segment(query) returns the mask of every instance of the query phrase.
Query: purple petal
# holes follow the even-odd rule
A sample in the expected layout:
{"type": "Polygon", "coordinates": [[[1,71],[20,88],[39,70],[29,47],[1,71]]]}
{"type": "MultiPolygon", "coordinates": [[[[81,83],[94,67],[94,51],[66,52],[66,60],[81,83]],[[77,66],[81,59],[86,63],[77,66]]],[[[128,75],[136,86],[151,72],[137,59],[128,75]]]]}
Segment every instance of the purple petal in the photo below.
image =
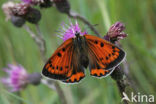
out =
{"type": "Polygon", "coordinates": [[[124,24],[120,22],[117,22],[111,26],[106,36],[104,36],[104,40],[105,39],[109,41],[116,42],[114,41],[119,41],[119,40],[124,38],[128,35],[122,31],[126,29],[125,28],[124,24]]]}
{"type": "Polygon", "coordinates": [[[9,74],[9,73],[12,71],[7,68],[3,68],[2,70],[9,74]]]}
{"type": "Polygon", "coordinates": [[[0,82],[1,81],[4,85],[5,84],[7,88],[8,86],[11,90],[11,91],[15,92],[13,91],[17,91],[21,89],[22,89],[23,86],[27,84],[27,79],[28,75],[25,69],[20,65],[16,65],[8,64],[9,69],[6,68],[2,69],[9,74],[8,78],[1,78],[0,82]]]}
{"type": "Polygon", "coordinates": [[[71,24],[73,23],[71,21],[69,26],[67,26],[67,25],[63,23],[61,24],[62,28],[62,30],[59,30],[62,32],[61,36],[57,36],[60,37],[61,37],[61,39],[63,39],[65,41],[71,38],[75,37],[76,32],[80,33],[80,35],[84,35],[87,34],[87,31],[81,32],[81,28],[80,28],[78,23],[77,20],[75,24],[71,24]],[[62,37],[63,37],[64,38],[62,38],[62,37]]]}
{"type": "Polygon", "coordinates": [[[16,70],[17,68],[17,66],[10,64],[8,64],[8,67],[12,70],[16,70]]]}
{"type": "Polygon", "coordinates": [[[8,84],[8,82],[7,78],[1,78],[0,81],[5,84],[8,84]]]}
{"type": "Polygon", "coordinates": [[[32,1],[33,0],[21,0],[25,3],[30,4],[32,1]]]}

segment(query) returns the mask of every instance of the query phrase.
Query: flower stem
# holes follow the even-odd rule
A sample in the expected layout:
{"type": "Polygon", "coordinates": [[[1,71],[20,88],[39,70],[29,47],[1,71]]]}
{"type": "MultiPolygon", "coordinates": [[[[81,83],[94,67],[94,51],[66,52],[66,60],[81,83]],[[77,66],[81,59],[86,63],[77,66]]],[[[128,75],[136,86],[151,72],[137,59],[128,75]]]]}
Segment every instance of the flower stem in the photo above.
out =
{"type": "MultiPolygon", "coordinates": [[[[40,50],[41,56],[43,61],[46,62],[47,61],[45,55],[46,49],[45,40],[44,40],[38,24],[36,24],[36,30],[38,34],[37,35],[33,32],[32,31],[29,27],[30,26],[24,25],[25,30],[29,33],[29,34],[35,42],[40,50]]],[[[50,86],[48,87],[52,89],[56,89],[56,90],[60,98],[62,104],[67,104],[67,99],[66,101],[65,95],[63,91],[58,83],[54,81],[46,79],[47,80],[43,79],[41,80],[42,84],[44,84],[48,86],[50,86]]]]}

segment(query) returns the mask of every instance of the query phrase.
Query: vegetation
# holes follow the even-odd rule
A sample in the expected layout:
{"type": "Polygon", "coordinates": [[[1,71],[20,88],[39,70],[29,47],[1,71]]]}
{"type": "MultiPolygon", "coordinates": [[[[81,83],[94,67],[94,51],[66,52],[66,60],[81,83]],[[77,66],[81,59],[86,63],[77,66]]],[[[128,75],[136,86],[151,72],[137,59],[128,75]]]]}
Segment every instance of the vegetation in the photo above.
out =
{"type": "MultiPolygon", "coordinates": [[[[156,35],[156,1],[154,0],[101,0],[69,0],[71,7],[71,9],[87,19],[91,24],[95,25],[95,27],[102,36],[104,36],[108,30],[111,25],[118,21],[125,23],[126,28],[125,32],[129,35],[124,39],[121,42],[123,48],[127,54],[126,58],[129,69],[128,75],[132,78],[130,80],[134,82],[135,90],[129,87],[125,90],[130,94],[134,90],[143,94],[151,95],[156,95],[156,42],[155,43],[156,35]]],[[[42,61],[39,49],[34,41],[27,32],[24,28],[15,28],[10,21],[6,22],[5,20],[5,16],[2,10],[0,10],[0,17],[1,15],[0,24],[0,69],[4,68],[10,63],[12,64],[17,63],[21,64],[29,73],[37,72],[41,72],[43,67],[45,63],[42,61]]],[[[72,85],[65,84],[59,83],[59,84],[63,90],[69,104],[119,104],[121,101],[121,96],[116,83],[110,76],[102,79],[98,79],[90,76],[87,69],[87,76],[81,83],[72,85]]],[[[8,92],[6,88],[0,84],[0,104],[60,104],[61,102],[59,97],[56,91],[50,88],[43,84],[36,86],[29,85],[27,88],[19,92],[12,93],[8,92]]],[[[42,14],[42,18],[39,23],[40,27],[43,37],[46,42],[46,58],[49,58],[51,55],[62,42],[62,40],[55,35],[62,22],[69,23],[69,17],[65,14],[59,12],[55,7],[45,9],[40,9],[42,14]]],[[[78,20],[82,27],[87,30],[89,34],[96,34],[88,28],[82,21],[78,20]]],[[[29,23],[25,23],[33,30],[35,30],[35,26],[29,23]]],[[[0,77],[5,76],[4,71],[0,70],[0,77]]],[[[0,0],[0,5],[7,1],[5,0],[0,0]]],[[[70,19],[74,22],[76,20],[70,19]]]]}

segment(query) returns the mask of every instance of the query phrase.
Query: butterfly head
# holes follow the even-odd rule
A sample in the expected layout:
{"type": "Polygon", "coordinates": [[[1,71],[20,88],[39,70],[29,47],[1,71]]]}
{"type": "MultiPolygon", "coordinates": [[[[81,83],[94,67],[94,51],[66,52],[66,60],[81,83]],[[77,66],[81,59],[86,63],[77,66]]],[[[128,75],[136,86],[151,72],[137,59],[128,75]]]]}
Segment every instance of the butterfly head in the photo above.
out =
{"type": "Polygon", "coordinates": [[[80,32],[76,31],[75,34],[76,37],[79,37],[80,36],[80,32]]]}
{"type": "Polygon", "coordinates": [[[80,48],[82,48],[82,38],[80,32],[76,31],[75,34],[74,40],[75,44],[76,45],[80,48]]]}

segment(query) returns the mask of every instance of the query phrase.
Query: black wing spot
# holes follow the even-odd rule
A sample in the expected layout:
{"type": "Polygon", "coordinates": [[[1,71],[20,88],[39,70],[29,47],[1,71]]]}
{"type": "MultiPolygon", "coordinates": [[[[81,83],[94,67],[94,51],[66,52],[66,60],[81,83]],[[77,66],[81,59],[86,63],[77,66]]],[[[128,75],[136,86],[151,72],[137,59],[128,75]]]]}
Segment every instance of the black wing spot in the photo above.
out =
{"type": "Polygon", "coordinates": [[[61,72],[63,69],[61,66],[60,68],[61,72]]]}
{"type": "Polygon", "coordinates": [[[109,59],[106,55],[106,60],[108,60],[109,59]]]}
{"type": "Polygon", "coordinates": [[[95,72],[94,76],[98,76],[95,72]]]}
{"type": "Polygon", "coordinates": [[[69,81],[70,82],[72,82],[70,78],[69,81]]]}
{"type": "Polygon", "coordinates": [[[109,57],[111,57],[111,54],[109,54],[109,57]]]}
{"type": "Polygon", "coordinates": [[[96,44],[98,44],[98,41],[93,42],[96,44]]]}
{"type": "Polygon", "coordinates": [[[74,79],[74,82],[77,82],[77,79],[74,79]]]}
{"type": "Polygon", "coordinates": [[[62,56],[60,52],[57,54],[60,58],[62,56]]]}
{"type": "Polygon", "coordinates": [[[54,69],[54,66],[52,66],[52,69],[54,69]]]}
{"type": "Polygon", "coordinates": [[[100,72],[100,76],[103,76],[102,72],[101,74],[100,72]]]}
{"type": "Polygon", "coordinates": [[[113,56],[116,54],[112,53],[113,56]]]}
{"type": "Polygon", "coordinates": [[[113,52],[116,52],[114,49],[113,52]]]}
{"type": "Polygon", "coordinates": [[[115,46],[112,46],[112,49],[115,49],[115,46]]]}
{"type": "Polygon", "coordinates": [[[58,66],[55,68],[58,69],[58,66]]]}
{"type": "Polygon", "coordinates": [[[52,64],[50,64],[50,67],[52,67],[52,64]]]}
{"type": "Polygon", "coordinates": [[[97,65],[97,69],[100,69],[100,67],[101,66],[97,65]]]}
{"type": "Polygon", "coordinates": [[[65,66],[65,68],[69,68],[69,66],[65,66]]]}
{"type": "Polygon", "coordinates": [[[65,52],[65,48],[63,48],[62,51],[65,52]]]}
{"type": "Polygon", "coordinates": [[[82,77],[80,77],[79,81],[84,78],[82,77]]]}
{"type": "Polygon", "coordinates": [[[100,44],[102,48],[104,45],[103,43],[100,44]]]}

